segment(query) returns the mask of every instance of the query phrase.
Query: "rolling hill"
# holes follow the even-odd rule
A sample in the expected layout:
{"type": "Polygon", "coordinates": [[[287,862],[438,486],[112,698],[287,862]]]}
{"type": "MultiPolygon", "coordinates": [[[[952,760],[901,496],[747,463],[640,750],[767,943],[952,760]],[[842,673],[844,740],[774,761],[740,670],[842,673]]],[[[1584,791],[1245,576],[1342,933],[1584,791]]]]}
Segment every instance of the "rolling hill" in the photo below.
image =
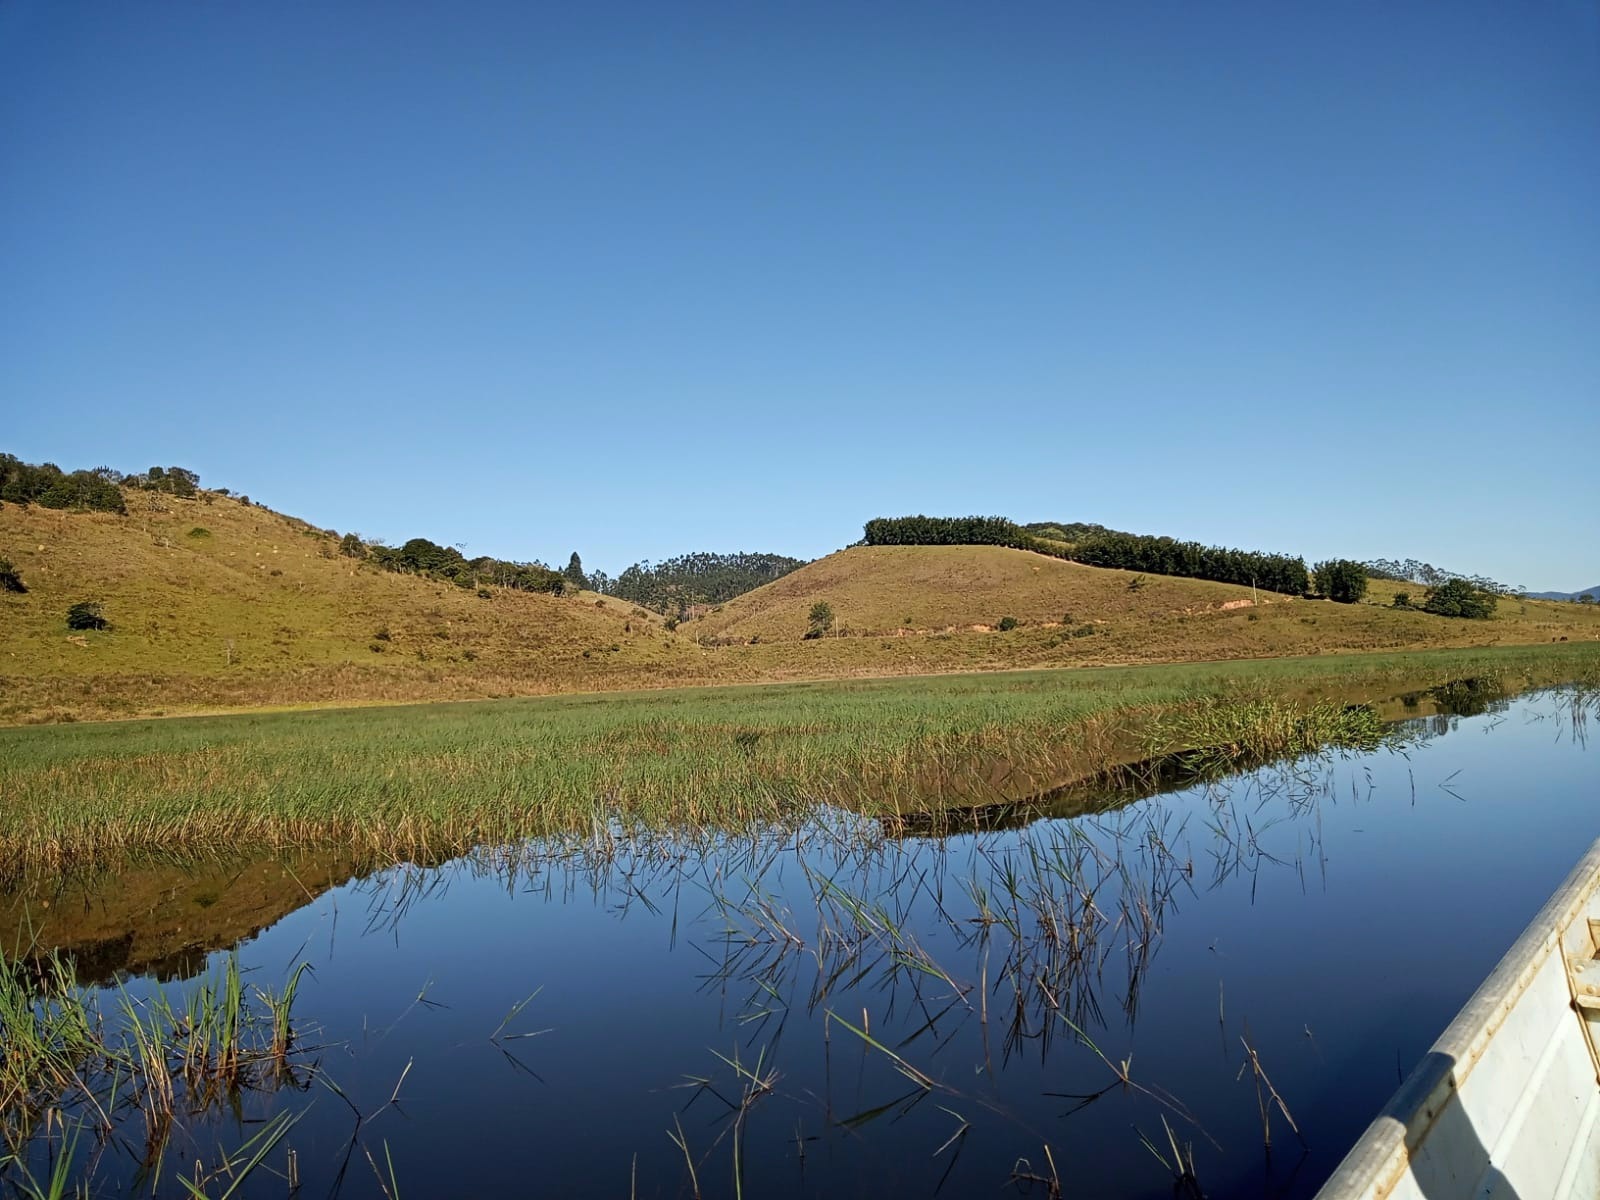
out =
{"type": "Polygon", "coordinates": [[[129,490],[127,516],[6,504],[0,511],[0,556],[11,560],[27,592],[0,595],[0,720],[220,707],[467,696],[604,687],[616,676],[671,679],[676,661],[693,666],[679,639],[666,637],[658,615],[590,592],[559,596],[490,587],[488,597],[447,583],[385,571],[340,555],[335,537],[301,521],[210,492],[193,499],[129,490]],[[100,602],[111,630],[71,633],[64,620],[68,607],[81,601],[100,602]]]}
{"type": "Polygon", "coordinates": [[[881,661],[913,660],[920,669],[991,668],[1001,666],[1092,665],[1544,642],[1600,638],[1600,614],[1559,603],[1506,600],[1492,621],[1455,620],[1390,606],[1397,591],[1418,592],[1414,586],[1373,581],[1366,603],[1348,605],[1261,592],[1242,586],[1089,567],[1026,551],[990,546],[884,546],[852,548],[821,559],[678,628],[703,644],[762,651],[770,670],[832,657],[836,669],[865,664],[871,646],[881,661]],[[811,607],[825,601],[834,612],[835,626],[828,636],[805,642],[811,607]],[[1005,616],[1018,622],[1009,632],[999,629],[1005,616]]]}
{"type": "Polygon", "coordinates": [[[614,597],[465,588],[425,576],[395,573],[343,555],[333,533],[215,492],[185,498],[128,488],[126,513],[72,511],[9,503],[0,508],[0,558],[11,560],[26,592],[0,592],[0,723],[65,720],[261,707],[372,703],[995,669],[1165,662],[1596,639],[1600,634],[1600,606],[1506,599],[1494,621],[1451,620],[1385,606],[1400,585],[1374,583],[1368,604],[1346,605],[1253,592],[1247,587],[1089,567],[1028,551],[989,546],[859,546],[813,562],[671,630],[660,615],[614,597]],[[73,632],[66,627],[67,608],[82,601],[100,602],[110,630],[73,632]],[[807,641],[810,609],[822,601],[836,614],[829,635],[807,641]]]}

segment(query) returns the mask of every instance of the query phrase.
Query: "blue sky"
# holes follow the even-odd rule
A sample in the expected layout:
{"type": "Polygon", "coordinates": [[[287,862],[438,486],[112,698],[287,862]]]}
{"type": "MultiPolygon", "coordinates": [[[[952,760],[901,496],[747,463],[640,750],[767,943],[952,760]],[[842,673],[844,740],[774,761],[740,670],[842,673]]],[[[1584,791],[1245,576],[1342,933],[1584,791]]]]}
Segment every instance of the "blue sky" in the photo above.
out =
{"type": "Polygon", "coordinates": [[[65,466],[176,464],[319,524],[399,540],[420,535],[485,553],[605,567],[702,548],[824,554],[857,538],[865,518],[918,511],[1090,522],[1309,556],[1410,556],[1540,589],[1600,582],[1600,11],[1594,3],[936,4],[98,3],[14,1],[0,6],[0,449],[65,466]]]}

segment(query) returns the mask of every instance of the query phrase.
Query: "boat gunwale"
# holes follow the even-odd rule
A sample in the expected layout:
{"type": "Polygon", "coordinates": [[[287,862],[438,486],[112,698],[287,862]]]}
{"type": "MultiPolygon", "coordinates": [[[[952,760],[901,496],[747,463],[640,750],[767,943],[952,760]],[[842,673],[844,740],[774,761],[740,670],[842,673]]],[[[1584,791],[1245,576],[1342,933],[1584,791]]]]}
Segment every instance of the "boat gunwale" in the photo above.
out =
{"type": "Polygon", "coordinates": [[[1390,1195],[1405,1174],[1411,1158],[1452,1096],[1468,1079],[1511,1010],[1524,995],[1548,956],[1561,948],[1566,931],[1579,918],[1600,886],[1600,842],[1598,838],[1543,906],[1374,1119],[1317,1194],[1317,1200],[1345,1200],[1357,1197],[1380,1200],[1390,1195]]]}

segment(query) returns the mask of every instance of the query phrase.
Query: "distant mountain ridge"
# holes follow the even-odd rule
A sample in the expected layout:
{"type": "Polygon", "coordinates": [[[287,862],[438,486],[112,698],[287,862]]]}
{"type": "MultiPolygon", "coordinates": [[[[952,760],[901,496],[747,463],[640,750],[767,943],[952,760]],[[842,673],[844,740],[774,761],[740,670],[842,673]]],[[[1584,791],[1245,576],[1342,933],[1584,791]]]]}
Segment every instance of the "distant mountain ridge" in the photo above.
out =
{"type": "Polygon", "coordinates": [[[1596,601],[1600,603],[1600,585],[1571,592],[1548,591],[1528,593],[1529,598],[1562,601],[1576,601],[1586,594],[1594,596],[1596,601]]]}

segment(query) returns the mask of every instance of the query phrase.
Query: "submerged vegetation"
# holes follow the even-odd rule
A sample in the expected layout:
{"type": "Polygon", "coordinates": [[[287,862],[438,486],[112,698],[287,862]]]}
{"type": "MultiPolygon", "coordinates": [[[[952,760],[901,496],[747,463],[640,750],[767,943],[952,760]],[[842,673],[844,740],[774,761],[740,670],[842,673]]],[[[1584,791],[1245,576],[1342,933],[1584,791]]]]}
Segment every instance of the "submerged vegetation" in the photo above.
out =
{"type": "MultiPolygon", "coordinates": [[[[193,1125],[210,1113],[237,1111],[245,1093],[307,1088],[315,1070],[299,1049],[291,1012],[306,965],[296,967],[280,991],[245,985],[236,954],[198,984],[178,990],[159,988],[137,993],[124,986],[98,992],[78,985],[70,960],[48,952],[35,959],[0,958],[0,1136],[8,1153],[0,1162],[0,1179],[27,1194],[61,1195],[60,1185],[70,1178],[74,1194],[86,1193],[100,1157],[115,1133],[129,1141],[139,1131],[141,1174],[150,1190],[160,1185],[169,1144],[179,1131],[192,1138],[193,1125]],[[29,1163],[43,1157],[50,1161],[48,1185],[36,1183],[29,1163]]],[[[295,1118],[279,1113],[232,1151],[220,1148],[180,1183],[192,1197],[231,1192],[288,1130],[295,1118]]]]}

